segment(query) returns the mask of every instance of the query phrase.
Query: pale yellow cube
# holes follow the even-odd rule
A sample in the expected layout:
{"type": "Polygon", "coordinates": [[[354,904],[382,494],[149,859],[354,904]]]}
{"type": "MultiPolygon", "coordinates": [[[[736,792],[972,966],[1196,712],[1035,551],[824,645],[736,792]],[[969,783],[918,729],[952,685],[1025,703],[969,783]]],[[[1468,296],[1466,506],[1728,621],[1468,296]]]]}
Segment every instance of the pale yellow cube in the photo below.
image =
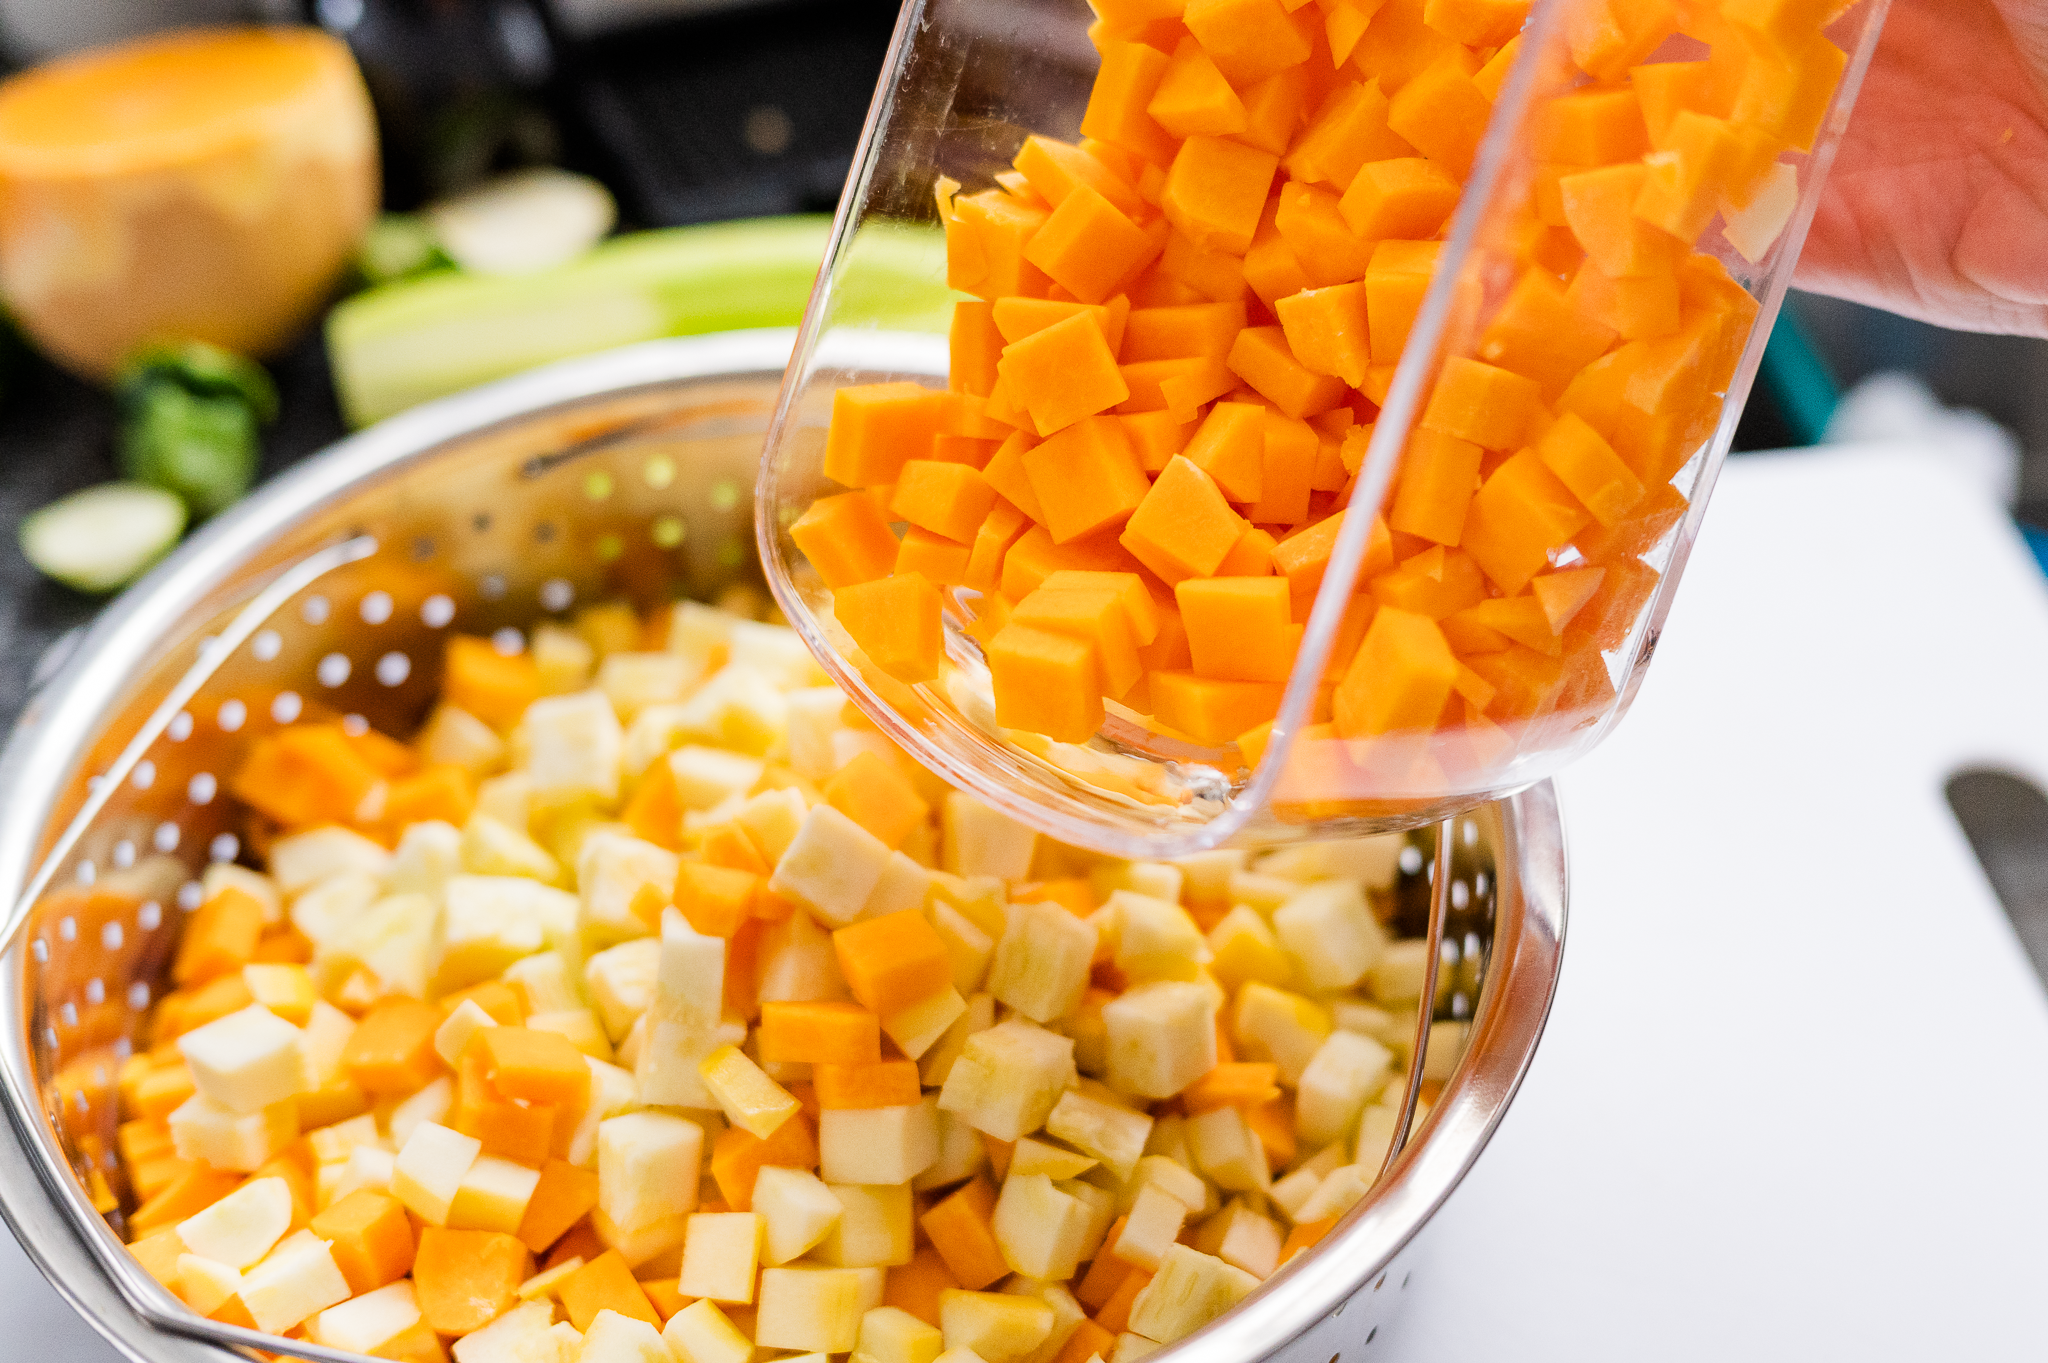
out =
{"type": "Polygon", "coordinates": [[[1229,1310],[1256,1289],[1259,1280],[1252,1275],[1184,1245],[1174,1245],[1164,1255],[1160,1269],[1133,1302],[1129,1320],[1131,1331],[1168,1345],[1187,1336],[1229,1310]]]}
{"type": "Polygon", "coordinates": [[[267,859],[271,879],[287,898],[296,897],[317,883],[346,875],[363,875],[377,880],[389,869],[390,853],[377,843],[355,831],[335,825],[328,825],[279,838],[271,844],[267,859]]]}
{"type": "Polygon", "coordinates": [[[1045,1131],[1099,1160],[1120,1181],[1127,1181],[1145,1149],[1154,1121],[1149,1115],[1074,1089],[1064,1092],[1045,1122],[1045,1131]]]}
{"type": "Polygon", "coordinates": [[[873,1363],[934,1363],[944,1348],[942,1332],[900,1308],[884,1306],[872,1309],[863,1316],[855,1352],[873,1363]]]}
{"type": "Polygon", "coordinates": [[[378,878],[362,873],[348,873],[323,880],[293,897],[289,916],[294,927],[314,944],[317,952],[322,953],[338,949],[351,937],[362,914],[380,897],[381,885],[378,878]]]}
{"type": "Polygon", "coordinates": [[[690,735],[753,756],[767,755],[780,741],[787,725],[787,704],[770,679],[748,666],[728,664],[705,681],[679,708],[680,721],[690,735]]]}
{"type": "Polygon", "coordinates": [[[538,799],[548,804],[562,804],[587,797],[607,804],[618,798],[623,729],[608,697],[598,689],[542,699],[530,704],[518,727],[526,756],[523,764],[538,799]]]}
{"type": "Polygon", "coordinates": [[[1194,1247],[1262,1280],[1276,1271],[1284,1241],[1283,1232],[1277,1223],[1238,1200],[1204,1223],[1196,1235],[1194,1247]]]}
{"type": "Polygon", "coordinates": [[[300,1231],[276,1247],[268,1257],[244,1274],[238,1295],[259,1329],[269,1333],[281,1333],[297,1325],[311,1315],[348,1299],[351,1293],[326,1243],[307,1231],[300,1231]]]}
{"type": "Polygon", "coordinates": [[[1169,1098],[1215,1067],[1217,1061],[1214,995],[1200,983],[1160,981],[1135,987],[1102,1006],[1108,1046],[1108,1083],[1118,1090],[1151,1099],[1169,1098]]]}
{"type": "Polygon", "coordinates": [[[455,1065],[474,1034],[481,1028],[498,1026],[497,1022],[472,999],[464,999],[435,1032],[433,1043],[437,1054],[451,1067],[455,1065]]]}
{"type": "MultiPolygon", "coordinates": [[[[920,1191],[946,1187],[971,1177],[988,1164],[987,1145],[978,1131],[953,1113],[938,1110],[936,1114],[938,1133],[938,1155],[932,1164],[912,1181],[913,1190],[920,1191]]],[[[936,1108],[936,1096],[927,1094],[925,1100],[936,1108]]]]}
{"type": "Polygon", "coordinates": [[[757,944],[757,995],[760,1002],[789,1001],[837,1001],[850,999],[850,993],[840,969],[830,933],[807,913],[792,913],[782,920],[764,925],[757,944]]]}
{"type": "Polygon", "coordinates": [[[867,1268],[895,1266],[909,1263],[913,1252],[913,1201],[908,1184],[858,1185],[827,1182],[827,1187],[842,1209],[812,1254],[820,1262],[843,1268],[867,1268]]]}
{"type": "Polygon", "coordinates": [[[1096,899],[1106,901],[1114,891],[1126,890],[1175,904],[1181,901],[1187,883],[1183,868],[1169,862],[1113,861],[1090,868],[1089,877],[1096,899]]]}
{"type": "Polygon", "coordinates": [[[1126,1216],[1124,1227],[1107,1250],[1117,1258],[1150,1272],[1158,1269],[1165,1251],[1176,1242],[1189,1211],[1187,1205],[1155,1182],[1141,1187],[1126,1216]]]}
{"type": "Polygon", "coordinates": [[[239,1293],[242,1283],[242,1274],[231,1266],[198,1255],[180,1254],[174,1263],[174,1291],[196,1314],[210,1315],[239,1293]]]}
{"type": "Polygon", "coordinates": [[[688,1305],[669,1319],[662,1332],[662,1337],[680,1363],[749,1363],[755,1351],[754,1345],[712,1301],[700,1300],[688,1305]]]}
{"type": "Polygon", "coordinates": [[[402,1279],[321,1311],[308,1321],[308,1335],[316,1344],[367,1355],[420,1322],[421,1313],[411,1280],[402,1279]]]}
{"type": "Polygon", "coordinates": [[[269,1177],[247,1182],[217,1202],[179,1223],[175,1231],[188,1252],[242,1270],[259,1261],[288,1232],[294,1209],[290,1187],[283,1178],[269,1177]]]}
{"type": "Polygon", "coordinates": [[[1359,982],[1388,945],[1388,935],[1373,916],[1362,888],[1354,881],[1320,881],[1300,889],[1272,914],[1275,931],[1311,988],[1318,991],[1346,990],[1359,982]]]}
{"type": "Polygon", "coordinates": [[[937,1160],[939,1149],[937,1107],[923,1100],[919,1104],[863,1109],[826,1109],[820,1113],[818,1127],[820,1174],[828,1184],[906,1184],[937,1160]]]}
{"type": "Polygon", "coordinates": [[[987,977],[987,988],[998,1000],[1034,1021],[1047,1024],[1072,1012],[1085,992],[1098,937],[1096,926],[1075,916],[1055,903],[1012,904],[987,977]]]}
{"type": "Polygon", "coordinates": [[[1241,1111],[1233,1106],[1226,1106],[1187,1119],[1187,1133],[1197,1166],[1203,1174],[1222,1188],[1243,1191],[1264,1191],[1269,1181],[1263,1145],[1246,1122],[1241,1111]]]}
{"type": "Polygon", "coordinates": [[[718,1048],[699,1064],[699,1072],[705,1086],[731,1123],[764,1140],[800,1109],[798,1101],[735,1047],[729,1045],[718,1048]]]}
{"type": "Polygon", "coordinates": [[[1054,1186],[1053,1181],[1044,1175],[1011,1175],[1004,1183],[991,1220],[993,1233],[1007,1263],[1016,1271],[1042,1281],[1071,1279],[1089,1247],[1088,1238],[1092,1220],[1091,1209],[1078,1198],[1054,1186]]]}
{"type": "Polygon", "coordinates": [[[704,1142],[703,1129],[693,1121],[665,1113],[642,1110],[611,1118],[599,1124],[597,1141],[598,1209],[625,1234],[670,1217],[686,1216],[696,1209],[704,1142]]]}
{"type": "Polygon", "coordinates": [[[1297,1086],[1306,1067],[1333,1028],[1326,1012],[1306,997],[1252,981],[1240,988],[1233,1011],[1232,1029],[1241,1061],[1274,1061],[1284,1084],[1297,1086]]]}
{"type": "Polygon", "coordinates": [[[919,1057],[920,1078],[923,1087],[942,1087],[966,1045],[968,1038],[993,1026],[995,1021],[995,1000],[991,994],[978,993],[967,997],[963,1010],[940,1038],[919,1057]]]}
{"type": "Polygon", "coordinates": [[[396,1156],[390,1193],[428,1224],[446,1226],[456,1198],[466,1176],[481,1154],[481,1141],[430,1121],[416,1126],[396,1156]]]}
{"type": "Polygon", "coordinates": [[[1048,1338],[1054,1324],[1054,1311],[1048,1304],[1032,1297],[1014,1294],[947,1289],[940,1294],[941,1331],[947,1350],[966,1349],[991,1363],[1022,1363],[1048,1338]]]}
{"type": "Polygon", "coordinates": [[[777,1267],[801,1256],[824,1239],[843,1214],[840,1199],[811,1171],[768,1165],[759,1170],[751,1203],[764,1222],[763,1263],[777,1267]]]}
{"type": "Polygon", "coordinates": [[[641,938],[614,946],[590,956],[584,967],[584,979],[596,1011],[613,1043],[620,1042],[653,1003],[660,973],[661,945],[658,938],[641,938]]]}
{"type": "Polygon", "coordinates": [[[735,796],[745,798],[761,780],[766,764],[758,758],[701,745],[685,745],[668,756],[669,771],[676,785],[678,804],[685,810],[708,810],[735,796]]]}
{"type": "Polygon", "coordinates": [[[301,1058],[299,1030],[262,1006],[253,1004],[183,1034],[177,1044],[190,1069],[194,1085],[200,1094],[237,1114],[249,1114],[294,1097],[307,1086],[301,1058]]]}
{"type": "Polygon", "coordinates": [[[665,848],[625,834],[607,831],[587,836],[577,858],[577,884],[580,901],[578,927],[586,943],[598,947],[650,935],[649,927],[634,909],[643,891],[653,891],[663,905],[671,900],[680,858],[665,848]]]}
{"type": "Polygon", "coordinates": [[[502,822],[488,813],[474,812],[461,830],[459,852],[463,872],[472,875],[526,878],[555,886],[565,879],[562,865],[553,854],[518,827],[502,822]]]}
{"type": "Polygon", "coordinates": [[[1093,1157],[1027,1136],[1015,1142],[1006,1176],[1011,1177],[1030,1174],[1043,1174],[1056,1181],[1075,1177],[1098,1164],[1093,1157]]]}
{"type": "Polygon", "coordinates": [[[1199,967],[1211,961],[1211,951],[1199,928],[1185,910],[1177,903],[1122,889],[1113,892],[1102,910],[1115,922],[1116,940],[1115,963],[1134,984],[1154,980],[1191,980],[1199,967]]]}
{"type": "Polygon", "coordinates": [[[1028,876],[1037,845],[1037,833],[958,791],[949,792],[941,804],[942,869],[957,876],[990,876],[1005,880],[1019,880],[1028,876]]]}
{"type": "Polygon", "coordinates": [[[793,843],[806,819],[809,803],[801,791],[791,786],[758,792],[742,802],[735,814],[735,821],[744,829],[763,856],[771,861],[778,861],[793,843]]]}
{"type": "Polygon", "coordinates": [[[956,990],[949,988],[898,1010],[882,1019],[882,1027],[906,1058],[919,1059],[943,1037],[952,1024],[966,1013],[966,1002],[956,990]]]}
{"type": "Polygon", "coordinates": [[[494,1231],[510,1234],[517,1231],[540,1178],[538,1171],[502,1158],[481,1154],[462,1177],[446,1219],[450,1228],[494,1231]]]}
{"type": "Polygon", "coordinates": [[[1356,1164],[1340,1166],[1329,1174],[1300,1208],[1299,1216],[1303,1222],[1312,1222],[1343,1214],[1364,1198],[1377,1178],[1378,1169],[1356,1164]]]}
{"type": "Polygon", "coordinates": [[[674,1363],[674,1355],[655,1326],[646,1321],[607,1309],[598,1312],[585,1333],[576,1363],[674,1363]]]}
{"type": "Polygon", "coordinates": [[[1296,1100],[1296,1129],[1302,1143],[1321,1147],[1342,1138],[1365,1105],[1378,1095],[1391,1076],[1392,1054],[1385,1046],[1370,1038],[1350,1031],[1333,1031],[1323,1042],[1301,1075],[1296,1100]]]}
{"type": "Polygon", "coordinates": [[[748,1304],[753,1300],[756,1273],[763,1243],[763,1218],[753,1211],[742,1213],[697,1213],[689,1216],[678,1287],[680,1295],[727,1303],[748,1304]]]}
{"type": "Polygon", "coordinates": [[[452,765],[461,767],[475,777],[488,776],[504,764],[507,749],[502,738],[484,722],[460,707],[444,701],[437,706],[417,740],[423,760],[429,765],[452,765]]]}
{"type": "Polygon", "coordinates": [[[434,983],[444,993],[499,976],[515,961],[574,939],[578,901],[573,894],[518,876],[463,875],[451,878],[446,887],[442,913],[436,929],[434,983]]]}
{"type": "Polygon", "coordinates": [[[386,1121],[386,1134],[393,1149],[402,1149],[412,1134],[421,1124],[429,1122],[442,1123],[453,1106],[455,1091],[453,1077],[442,1075],[399,1102],[391,1111],[386,1121]]]}
{"type": "Polygon", "coordinates": [[[298,1138],[297,1105],[290,1098],[252,1113],[238,1113],[197,1093],[169,1115],[168,1123],[178,1157],[199,1161],[218,1169],[252,1172],[298,1138]]]}
{"type": "Polygon", "coordinates": [[[1040,1128],[1074,1078],[1072,1040],[1015,1018],[969,1037],[943,1086],[938,1107],[956,1114],[978,1130],[1002,1140],[1013,1141],[1040,1128]]]}
{"type": "Polygon", "coordinates": [[[1255,980],[1285,989],[1295,980],[1296,972],[1292,958],[1284,951],[1266,919],[1248,906],[1234,906],[1210,931],[1207,941],[1212,954],[1210,972],[1227,989],[1235,990],[1246,982],[1255,980]]]}
{"type": "MultiPolygon", "coordinates": [[[[949,904],[941,901],[931,904],[930,917],[936,931],[946,946],[953,973],[954,989],[964,996],[970,996],[981,987],[993,958],[995,941],[974,922],[949,904]]],[[[931,899],[930,878],[926,876],[927,901],[931,899]]]]}
{"type": "Polygon", "coordinates": [[[704,673],[700,664],[675,654],[643,652],[626,652],[607,655],[597,671],[597,686],[606,696],[622,720],[629,721],[645,708],[658,703],[679,701],[704,673]]]}
{"type": "Polygon", "coordinates": [[[759,1306],[755,1321],[755,1343],[764,1348],[833,1353],[850,1352],[857,1343],[860,1323],[865,1310],[866,1281],[859,1270],[827,1267],[789,1266],[764,1269],[760,1275],[759,1306]]]}
{"type": "Polygon", "coordinates": [[[828,927],[844,927],[858,919],[888,865],[892,853],[886,845],[830,804],[812,806],[770,877],[769,889],[807,909],[828,927]]]}

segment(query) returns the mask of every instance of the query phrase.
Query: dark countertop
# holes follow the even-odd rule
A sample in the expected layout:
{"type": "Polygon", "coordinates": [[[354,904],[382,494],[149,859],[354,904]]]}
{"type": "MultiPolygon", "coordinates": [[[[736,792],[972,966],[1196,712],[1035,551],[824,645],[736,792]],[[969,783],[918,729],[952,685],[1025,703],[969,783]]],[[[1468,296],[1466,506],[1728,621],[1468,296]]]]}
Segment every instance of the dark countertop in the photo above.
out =
{"type": "MultiPolygon", "coordinates": [[[[10,730],[33,684],[39,659],[64,632],[89,622],[105,600],[78,593],[42,577],[23,557],[15,533],[25,516],[63,495],[118,476],[114,447],[116,413],[109,395],[38,358],[23,356],[7,380],[5,402],[0,404],[0,522],[8,531],[0,541],[0,734],[10,730]]],[[[314,332],[269,366],[281,392],[281,420],[265,432],[261,477],[266,478],[331,443],[345,433],[329,377],[324,347],[314,332]]]]}

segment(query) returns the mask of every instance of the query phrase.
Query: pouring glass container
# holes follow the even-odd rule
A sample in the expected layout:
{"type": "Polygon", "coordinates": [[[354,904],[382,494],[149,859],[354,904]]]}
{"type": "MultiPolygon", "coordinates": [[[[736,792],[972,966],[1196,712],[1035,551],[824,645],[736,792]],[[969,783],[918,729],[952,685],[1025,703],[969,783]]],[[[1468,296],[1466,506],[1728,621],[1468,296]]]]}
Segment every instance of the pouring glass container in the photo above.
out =
{"type": "MultiPolygon", "coordinates": [[[[1185,222],[1167,203],[1180,156],[1170,140],[1148,160],[1090,93],[1099,67],[1128,85],[1133,61],[1159,78],[1201,1],[913,0],[904,9],[821,273],[776,410],[756,498],[764,565],[780,605],[829,670],[889,737],[981,800],[1062,839],[1131,858],[1414,826],[1533,784],[1598,744],[1626,712],[1645,671],[1816,206],[1889,0],[1538,0],[1523,26],[1513,5],[1321,0],[1272,6],[1391,90],[1396,120],[1434,159],[1471,157],[1462,195],[1429,253],[1436,261],[1397,356],[1384,353],[1375,312],[1369,369],[1351,374],[1346,407],[1285,413],[1311,419],[1344,485],[1317,489],[1306,516],[1269,528],[1282,553],[1321,522],[1315,572],[1288,575],[1301,636],[1263,723],[1236,737],[1192,734],[1137,706],[1111,704],[1087,741],[1063,741],[999,724],[984,639],[997,588],[943,590],[943,653],[936,678],[910,686],[873,664],[834,617],[832,592],[790,529],[814,502],[846,490],[825,475],[827,437],[838,389],[882,379],[920,380],[919,367],[891,360],[862,285],[867,244],[894,233],[945,231],[955,287],[992,291],[962,260],[963,208],[976,195],[1029,199],[1028,179],[1011,168],[1029,135],[1109,147],[1133,173],[1147,224],[1174,250],[1185,222]],[[1465,65],[1405,69],[1399,46],[1440,42],[1425,19],[1465,28],[1465,65]],[[1491,95],[1483,137],[1455,146],[1439,111],[1491,95]],[[1618,98],[1643,111],[1647,144],[1616,140],[1599,110],[1618,98]],[[1392,627],[1391,604],[1435,624],[1423,664],[1392,627]],[[1452,485],[1462,509],[1446,528],[1430,485],[1452,485]],[[1403,96],[1428,78],[1432,101],[1400,124],[1403,96]],[[1666,251],[1662,278],[1636,257],[1666,251]]],[[[1293,321],[1257,279],[1236,289],[1258,329],[1295,340],[1293,321]]],[[[1123,366],[1130,397],[1114,413],[1156,409],[1163,401],[1123,366]]],[[[950,387],[993,412],[1001,398],[955,367],[950,387]]],[[[1282,160],[1287,194],[1317,172],[1282,160]]],[[[1316,126],[1333,105],[1307,109],[1296,128],[1316,126]]]]}

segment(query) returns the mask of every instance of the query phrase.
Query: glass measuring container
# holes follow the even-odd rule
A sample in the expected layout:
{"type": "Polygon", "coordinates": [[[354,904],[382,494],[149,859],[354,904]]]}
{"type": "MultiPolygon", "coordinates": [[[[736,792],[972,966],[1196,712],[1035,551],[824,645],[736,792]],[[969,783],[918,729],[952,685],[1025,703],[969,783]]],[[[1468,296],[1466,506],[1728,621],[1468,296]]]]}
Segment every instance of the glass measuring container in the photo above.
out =
{"type": "Polygon", "coordinates": [[[1098,16],[1070,1],[921,0],[906,6],[768,439],[756,504],[763,562],[784,611],[860,707],[896,742],[988,803],[1065,840],[1132,857],[1415,825],[1549,776],[1610,733],[1639,686],[1882,23],[1887,0],[1542,0],[1532,8],[1494,1],[1100,0],[1098,16]],[[960,300],[951,343],[880,333],[862,258],[885,238],[922,231],[960,300]],[[898,487],[904,462],[969,462],[1000,497],[964,538],[898,487]],[[1102,606],[1089,623],[1030,599],[1056,570],[1131,573],[1150,599],[1125,602],[1138,680],[1102,606]],[[1019,344],[1054,317],[1102,337],[1122,396],[1082,362],[1033,369],[1019,344]],[[1142,320],[1147,310],[1222,304],[1245,310],[1228,350],[1157,360],[1159,337],[1195,332],[1195,313],[1142,320]],[[1109,484],[1109,522],[1071,510],[1109,484]],[[1249,178],[1257,223],[1222,203],[1249,178]],[[1199,536],[1221,504],[1243,529],[1199,536]],[[1116,250],[1145,263],[1114,279],[1116,250]],[[1192,647],[1172,648],[1176,612],[1192,647]]]}

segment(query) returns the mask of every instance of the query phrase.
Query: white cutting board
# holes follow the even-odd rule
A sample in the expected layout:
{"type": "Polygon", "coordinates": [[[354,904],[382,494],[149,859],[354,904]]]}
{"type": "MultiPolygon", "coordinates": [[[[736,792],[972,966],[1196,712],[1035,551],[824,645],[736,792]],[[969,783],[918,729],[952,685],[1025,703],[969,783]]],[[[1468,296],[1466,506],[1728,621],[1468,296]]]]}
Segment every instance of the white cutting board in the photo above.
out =
{"type": "Polygon", "coordinates": [[[1961,765],[1990,761],[2048,787],[2048,585],[2003,513],[1929,451],[1844,448],[1734,461],[1721,481],[1655,661],[1633,711],[1604,746],[1560,780],[1572,876],[1566,959],[1552,1020],[1526,1083],[1492,1145],[1426,1236],[1405,1312],[1369,1355],[1419,1361],[1907,1360],[2040,1357],[2047,1353],[2048,1176],[2048,1001],[1944,800],[1943,781],[1961,765]]]}

